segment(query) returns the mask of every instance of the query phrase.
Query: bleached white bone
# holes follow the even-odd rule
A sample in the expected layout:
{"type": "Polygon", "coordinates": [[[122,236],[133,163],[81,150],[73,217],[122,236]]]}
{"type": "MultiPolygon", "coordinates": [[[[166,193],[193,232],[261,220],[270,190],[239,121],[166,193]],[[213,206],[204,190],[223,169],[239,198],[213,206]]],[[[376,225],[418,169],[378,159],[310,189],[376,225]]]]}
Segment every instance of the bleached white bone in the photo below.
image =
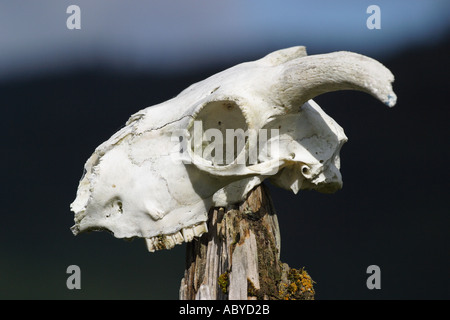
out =
{"type": "Polygon", "coordinates": [[[320,55],[307,56],[304,47],[293,47],[271,53],[258,60],[237,65],[190,86],[173,99],[142,110],[131,116],[123,128],[99,146],[85,164],[85,173],[80,182],[76,198],[70,207],[75,213],[75,225],[71,228],[74,234],[90,230],[105,229],[110,231],[118,238],[145,237],[149,251],[168,249],[185,241],[189,241],[207,231],[208,210],[213,206],[222,206],[242,201],[250,190],[266,179],[283,188],[289,189],[296,193],[301,189],[316,189],[322,192],[334,192],[342,186],[339,155],[340,149],[347,139],[342,128],[311,99],[322,93],[339,90],[359,90],[369,93],[391,107],[397,102],[391,86],[394,79],[392,73],[381,64],[373,59],[352,52],[337,52],[320,55]],[[237,147],[223,150],[233,150],[234,161],[225,163],[214,161],[212,153],[204,153],[210,140],[205,140],[206,132],[227,134],[228,130],[243,131],[278,130],[279,135],[270,139],[278,148],[269,148],[269,142],[255,146],[249,137],[241,149],[237,147]],[[248,153],[258,149],[256,163],[249,163],[248,153]],[[195,131],[195,123],[201,122],[200,138],[195,131]]]}

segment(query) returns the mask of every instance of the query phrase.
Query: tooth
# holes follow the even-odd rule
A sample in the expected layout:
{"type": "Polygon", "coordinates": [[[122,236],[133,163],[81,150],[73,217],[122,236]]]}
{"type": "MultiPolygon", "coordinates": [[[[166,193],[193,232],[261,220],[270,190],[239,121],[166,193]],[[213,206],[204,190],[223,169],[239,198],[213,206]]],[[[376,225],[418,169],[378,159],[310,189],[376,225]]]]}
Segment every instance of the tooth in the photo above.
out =
{"type": "Polygon", "coordinates": [[[155,247],[153,243],[153,238],[145,238],[146,243],[148,251],[151,252],[155,252],[155,247]]]}
{"type": "Polygon", "coordinates": [[[168,235],[163,237],[163,243],[162,243],[165,249],[169,249],[173,248],[176,244],[174,240],[171,235],[168,235]]]}
{"type": "Polygon", "coordinates": [[[182,244],[184,241],[184,239],[182,234],[179,230],[177,233],[173,234],[174,242],[175,240],[176,244],[182,244]]]}
{"type": "Polygon", "coordinates": [[[165,235],[161,235],[149,238],[145,238],[147,248],[149,252],[154,252],[158,250],[165,249],[169,249],[173,248],[176,244],[181,244],[185,241],[187,242],[191,241],[196,236],[198,236],[207,231],[206,222],[201,224],[194,227],[187,227],[173,234],[165,235]]]}
{"type": "Polygon", "coordinates": [[[200,224],[193,227],[193,231],[195,236],[200,236],[204,233],[209,231],[208,230],[206,222],[204,222],[200,224]]]}
{"type": "Polygon", "coordinates": [[[164,236],[165,235],[159,235],[155,237],[153,237],[156,249],[159,250],[165,249],[164,236]]]}
{"type": "Polygon", "coordinates": [[[192,227],[185,227],[187,228],[183,228],[182,231],[183,237],[185,242],[188,242],[192,241],[195,235],[194,234],[192,227]]]}
{"type": "Polygon", "coordinates": [[[187,227],[173,234],[165,235],[161,235],[149,238],[145,238],[146,244],[149,252],[153,252],[157,250],[166,249],[171,249],[176,245],[184,242],[188,242],[192,241],[194,237],[197,237],[208,231],[207,225],[206,221],[202,223],[191,227],[187,227]]]}

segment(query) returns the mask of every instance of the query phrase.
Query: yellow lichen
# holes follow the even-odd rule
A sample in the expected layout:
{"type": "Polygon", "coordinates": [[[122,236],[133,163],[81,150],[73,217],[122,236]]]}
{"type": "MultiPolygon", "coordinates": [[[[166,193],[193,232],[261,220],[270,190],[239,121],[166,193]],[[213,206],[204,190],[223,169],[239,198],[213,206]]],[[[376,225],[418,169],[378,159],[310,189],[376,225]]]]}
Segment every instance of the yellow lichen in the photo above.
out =
{"type": "Polygon", "coordinates": [[[314,282],[306,271],[302,267],[300,278],[301,278],[302,290],[303,291],[309,291],[314,293],[313,284],[314,282]]]}
{"type": "Polygon", "coordinates": [[[313,294],[315,293],[313,287],[314,282],[304,268],[297,270],[293,268],[289,270],[287,277],[288,283],[283,283],[279,292],[280,298],[287,300],[293,300],[298,299],[311,298],[311,296],[304,296],[305,293],[313,294]]]}
{"type": "Polygon", "coordinates": [[[294,281],[293,283],[291,283],[288,287],[288,291],[293,294],[296,292],[297,292],[298,288],[298,287],[294,281]]]}

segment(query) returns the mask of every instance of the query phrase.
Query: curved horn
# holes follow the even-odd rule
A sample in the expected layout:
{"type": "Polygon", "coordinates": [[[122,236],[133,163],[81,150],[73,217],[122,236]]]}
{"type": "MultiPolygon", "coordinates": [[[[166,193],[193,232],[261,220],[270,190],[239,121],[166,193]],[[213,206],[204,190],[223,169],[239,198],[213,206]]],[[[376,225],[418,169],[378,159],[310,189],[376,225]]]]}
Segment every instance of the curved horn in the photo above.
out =
{"type": "Polygon", "coordinates": [[[366,56],[350,52],[333,52],[333,53],[317,55],[307,56],[295,59],[283,64],[281,74],[273,88],[279,101],[289,109],[300,106],[314,97],[327,92],[342,90],[356,90],[365,92],[372,95],[390,107],[394,106],[397,99],[391,84],[394,80],[394,76],[387,68],[377,61],[366,56]]]}

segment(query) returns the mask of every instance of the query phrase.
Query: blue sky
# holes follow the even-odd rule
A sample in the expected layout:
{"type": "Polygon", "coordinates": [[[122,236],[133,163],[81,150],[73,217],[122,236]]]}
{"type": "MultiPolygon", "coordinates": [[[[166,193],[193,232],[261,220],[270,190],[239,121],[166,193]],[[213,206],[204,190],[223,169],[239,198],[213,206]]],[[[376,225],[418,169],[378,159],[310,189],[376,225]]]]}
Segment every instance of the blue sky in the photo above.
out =
{"type": "Polygon", "coordinates": [[[129,70],[168,72],[175,71],[187,71],[216,63],[226,63],[281,48],[296,45],[306,45],[310,54],[341,50],[353,51],[379,58],[413,46],[431,43],[441,40],[450,34],[450,0],[384,0],[358,1],[350,0],[336,1],[330,0],[286,1],[264,0],[255,1],[245,0],[213,1],[209,0],[154,0],[150,1],[98,0],[63,1],[45,0],[37,1],[11,0],[0,2],[0,80],[13,76],[27,76],[92,65],[129,70]],[[367,7],[374,4],[381,8],[381,30],[370,30],[366,27],[367,7]],[[67,30],[66,21],[69,16],[66,12],[67,7],[74,4],[81,8],[81,30],[67,30]]]}

